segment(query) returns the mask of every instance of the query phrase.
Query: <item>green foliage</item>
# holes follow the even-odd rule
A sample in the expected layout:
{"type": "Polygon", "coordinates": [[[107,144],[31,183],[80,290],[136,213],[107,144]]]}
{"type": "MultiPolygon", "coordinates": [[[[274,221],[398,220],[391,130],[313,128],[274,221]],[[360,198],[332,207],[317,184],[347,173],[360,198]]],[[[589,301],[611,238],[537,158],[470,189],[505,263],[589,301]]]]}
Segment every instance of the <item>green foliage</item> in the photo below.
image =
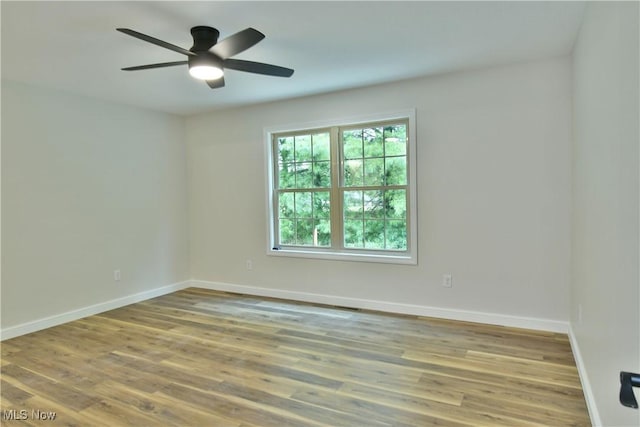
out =
{"type": "Polygon", "coordinates": [[[384,158],[375,158],[373,159],[365,159],[364,162],[364,186],[379,186],[384,185],[385,178],[384,167],[384,158]]]}
{"type": "Polygon", "coordinates": [[[364,248],[364,237],[363,222],[356,220],[344,220],[344,243],[345,247],[350,248],[364,248]]]}
{"type": "Polygon", "coordinates": [[[330,161],[316,161],[312,163],[313,167],[313,186],[316,187],[327,188],[331,186],[331,166],[330,161]]]}
{"type": "Polygon", "coordinates": [[[344,187],[358,186],[407,185],[406,154],[406,126],[400,125],[383,127],[367,128],[343,131],[342,135],[344,159],[344,187]]]}
{"type": "Polygon", "coordinates": [[[331,184],[330,139],[330,133],[325,133],[278,138],[278,177],[277,181],[279,189],[314,188],[329,188],[331,184]]]}
{"type": "Polygon", "coordinates": [[[323,133],[312,135],[313,159],[315,161],[326,161],[330,160],[330,133],[323,133]]]}
{"type": "Polygon", "coordinates": [[[384,156],[383,133],[382,128],[367,128],[362,130],[363,138],[363,153],[365,158],[373,158],[380,157],[384,156]]]}
{"type": "Polygon", "coordinates": [[[388,126],[384,128],[384,133],[385,155],[388,156],[402,156],[406,155],[406,144],[407,140],[406,131],[406,126],[402,125],[397,125],[395,126],[388,126]]]}
{"type": "Polygon", "coordinates": [[[345,160],[344,165],[344,183],[345,187],[356,186],[361,186],[363,183],[363,160],[358,159],[356,160],[345,160]]]}
{"type": "Polygon", "coordinates": [[[366,191],[345,191],[343,199],[345,230],[344,235],[344,243],[346,247],[355,248],[386,249],[406,249],[407,245],[406,238],[406,190],[368,190],[366,191]]]}
{"type": "Polygon", "coordinates": [[[384,159],[385,165],[384,180],[386,185],[406,185],[407,181],[406,156],[398,156],[396,157],[387,157],[384,159]]]}
{"type": "Polygon", "coordinates": [[[281,244],[288,245],[319,246],[330,246],[331,242],[330,207],[330,193],[326,191],[314,191],[302,192],[280,191],[278,199],[279,227],[281,244]]]}
{"type": "Polygon", "coordinates": [[[295,159],[297,162],[306,161],[312,161],[311,135],[303,135],[294,137],[295,143],[295,159]]]}
{"type": "Polygon", "coordinates": [[[362,130],[350,130],[343,132],[343,154],[345,159],[358,159],[363,157],[363,153],[362,130]]]}

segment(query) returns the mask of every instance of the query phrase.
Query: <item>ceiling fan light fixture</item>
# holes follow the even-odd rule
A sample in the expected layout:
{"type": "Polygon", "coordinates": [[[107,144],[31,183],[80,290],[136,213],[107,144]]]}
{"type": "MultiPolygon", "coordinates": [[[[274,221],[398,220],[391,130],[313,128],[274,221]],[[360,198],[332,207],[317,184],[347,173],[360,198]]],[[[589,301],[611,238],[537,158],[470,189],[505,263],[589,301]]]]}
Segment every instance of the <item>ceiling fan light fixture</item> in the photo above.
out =
{"type": "Polygon", "coordinates": [[[189,72],[191,76],[197,79],[204,80],[215,80],[220,78],[225,74],[221,68],[214,65],[194,65],[189,68],[189,72]]]}
{"type": "Polygon", "coordinates": [[[196,52],[197,55],[189,57],[188,65],[189,67],[189,72],[192,77],[202,80],[216,80],[221,78],[224,73],[222,65],[222,60],[216,56],[206,51],[204,52],[196,52]]]}

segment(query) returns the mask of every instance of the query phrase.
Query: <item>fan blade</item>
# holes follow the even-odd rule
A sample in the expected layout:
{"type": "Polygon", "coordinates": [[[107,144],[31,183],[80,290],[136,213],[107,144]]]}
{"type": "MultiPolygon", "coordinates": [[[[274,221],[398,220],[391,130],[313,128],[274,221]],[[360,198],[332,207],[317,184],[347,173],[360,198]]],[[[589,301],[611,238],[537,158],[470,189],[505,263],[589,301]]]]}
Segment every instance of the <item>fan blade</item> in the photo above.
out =
{"type": "Polygon", "coordinates": [[[185,55],[192,56],[196,56],[196,54],[190,51],[177,46],[133,30],[125,28],[117,28],[117,30],[123,33],[142,40],[156,45],[185,55]]]}
{"type": "Polygon", "coordinates": [[[215,89],[217,88],[224,87],[225,85],[224,77],[220,77],[219,79],[213,80],[207,80],[206,82],[211,89],[215,89]]]}
{"type": "Polygon", "coordinates": [[[250,61],[231,59],[225,59],[222,65],[226,68],[253,73],[282,77],[290,77],[294,72],[295,70],[274,65],[250,61]]]}
{"type": "Polygon", "coordinates": [[[176,61],[174,62],[169,62],[152,64],[136,66],[130,67],[122,68],[122,70],[127,71],[132,71],[149,69],[167,67],[182,65],[184,65],[188,64],[188,61],[176,61]]]}
{"type": "Polygon", "coordinates": [[[212,47],[209,51],[223,59],[229,58],[251,47],[266,37],[259,31],[252,28],[247,28],[228,37],[219,42],[212,47]]]}

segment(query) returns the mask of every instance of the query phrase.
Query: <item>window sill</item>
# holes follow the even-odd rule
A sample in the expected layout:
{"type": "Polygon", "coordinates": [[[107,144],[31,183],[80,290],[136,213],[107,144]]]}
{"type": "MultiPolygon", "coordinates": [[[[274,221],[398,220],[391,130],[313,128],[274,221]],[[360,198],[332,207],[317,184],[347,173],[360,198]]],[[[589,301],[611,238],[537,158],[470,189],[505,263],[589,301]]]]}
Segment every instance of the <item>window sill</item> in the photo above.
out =
{"type": "Polygon", "coordinates": [[[358,253],[346,251],[342,252],[327,250],[302,249],[296,248],[283,248],[279,249],[267,249],[267,255],[272,256],[316,259],[342,261],[368,262],[377,263],[412,265],[417,265],[417,258],[408,254],[395,254],[386,252],[378,254],[374,253],[358,253]]]}

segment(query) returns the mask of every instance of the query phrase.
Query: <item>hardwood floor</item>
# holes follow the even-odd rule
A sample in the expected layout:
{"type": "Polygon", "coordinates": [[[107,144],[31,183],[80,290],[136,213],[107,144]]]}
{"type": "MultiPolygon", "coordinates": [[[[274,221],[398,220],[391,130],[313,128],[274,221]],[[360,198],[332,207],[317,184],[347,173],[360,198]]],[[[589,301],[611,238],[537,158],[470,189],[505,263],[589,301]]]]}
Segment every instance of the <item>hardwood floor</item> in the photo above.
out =
{"type": "Polygon", "coordinates": [[[512,426],[590,426],[590,422],[567,335],[416,317],[384,314],[237,295],[192,288],[2,342],[1,367],[2,425],[161,426],[305,427],[310,426],[512,426]],[[35,418],[49,415],[55,411],[55,420],[46,422],[35,418]]]}

